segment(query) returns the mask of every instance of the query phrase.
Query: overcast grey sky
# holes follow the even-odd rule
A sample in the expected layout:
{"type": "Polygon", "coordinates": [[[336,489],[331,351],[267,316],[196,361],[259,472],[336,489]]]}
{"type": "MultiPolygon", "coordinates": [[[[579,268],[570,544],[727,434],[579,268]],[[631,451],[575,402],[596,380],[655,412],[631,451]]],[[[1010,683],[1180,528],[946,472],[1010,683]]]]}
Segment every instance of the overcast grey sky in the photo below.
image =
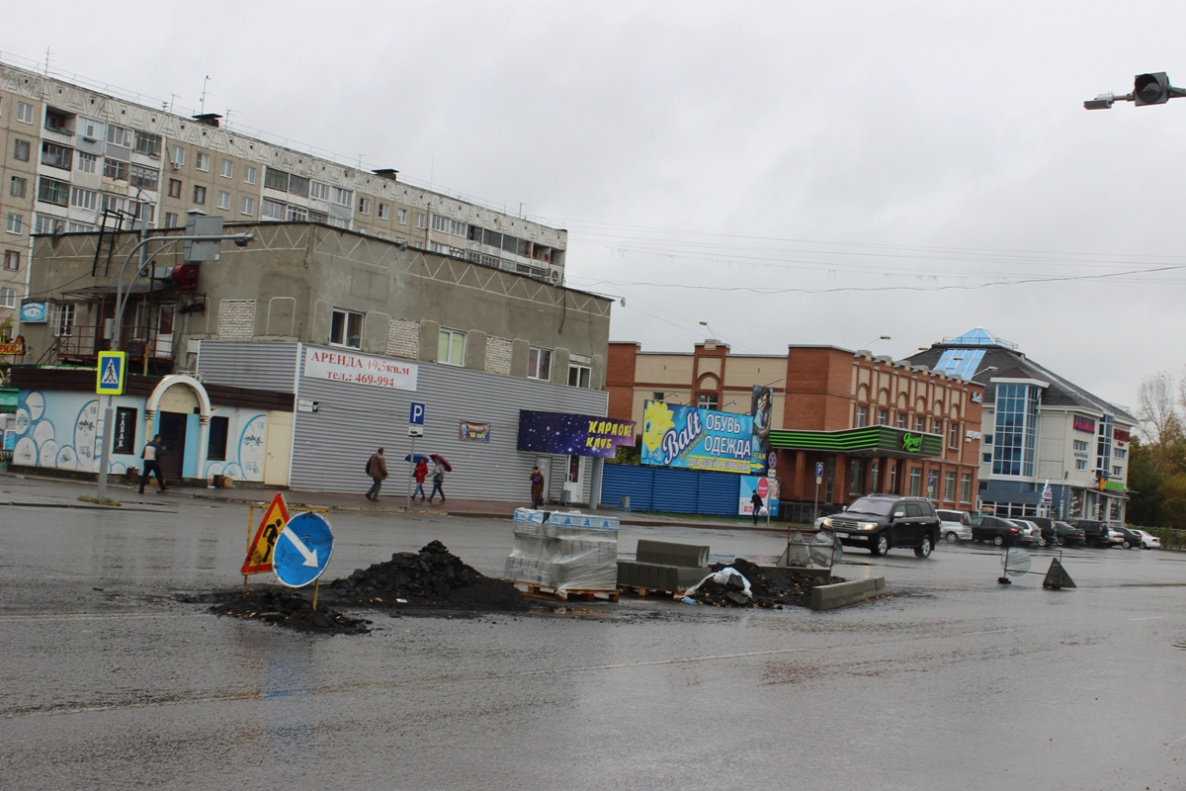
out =
{"type": "Polygon", "coordinates": [[[687,351],[710,333],[743,353],[783,353],[788,344],[827,344],[899,356],[979,326],[1019,346],[1029,357],[1109,400],[1134,407],[1141,379],[1163,370],[1182,375],[1182,301],[1186,289],[1186,232],[1181,223],[1186,155],[1186,98],[1147,108],[1120,102],[1111,111],[1087,112],[1081,102],[1105,91],[1128,92],[1136,73],[1162,70],[1186,87],[1185,6],[1162,2],[677,2],[224,2],[186,3],[126,1],[114,7],[58,0],[51,14],[31,2],[6,9],[0,52],[48,65],[59,73],[143,94],[147,103],[172,102],[179,113],[198,109],[207,75],[206,111],[228,113],[231,128],[257,130],[373,168],[396,167],[406,179],[569,229],[568,284],[627,299],[613,310],[612,339],[638,341],[646,351],[687,351]]]}

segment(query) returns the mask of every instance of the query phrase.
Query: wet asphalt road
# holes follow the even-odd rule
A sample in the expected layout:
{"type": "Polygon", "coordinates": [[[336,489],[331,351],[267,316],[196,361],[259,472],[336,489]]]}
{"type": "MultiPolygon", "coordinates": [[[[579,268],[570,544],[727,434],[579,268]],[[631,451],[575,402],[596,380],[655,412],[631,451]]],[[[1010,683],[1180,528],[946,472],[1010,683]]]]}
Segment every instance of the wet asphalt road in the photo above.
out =
{"type": "MultiPolygon", "coordinates": [[[[1044,592],[1038,573],[1001,587],[999,554],[985,546],[940,547],[928,562],[899,550],[882,559],[853,549],[835,572],[844,578],[885,575],[890,596],[833,612],[724,610],[625,596],[619,605],[574,605],[567,614],[470,618],[375,618],[375,631],[364,636],[312,637],[209,614],[203,606],[178,603],[175,594],[238,587],[247,531],[247,507],[164,496],[116,511],[9,507],[0,512],[0,783],[3,789],[306,789],[344,787],[398,789],[1006,789],[1186,789],[1186,608],[1186,554],[1132,550],[1067,550],[1063,560],[1078,589],[1044,592]]],[[[481,572],[498,577],[511,544],[510,521],[331,514],[337,541],[327,580],[438,539],[481,572]]],[[[781,535],[743,531],[623,527],[619,552],[630,555],[639,537],[710,544],[714,561],[738,555],[770,563],[784,547],[781,535]]],[[[1033,565],[1044,572],[1053,553],[1038,550],[1033,565]]]]}

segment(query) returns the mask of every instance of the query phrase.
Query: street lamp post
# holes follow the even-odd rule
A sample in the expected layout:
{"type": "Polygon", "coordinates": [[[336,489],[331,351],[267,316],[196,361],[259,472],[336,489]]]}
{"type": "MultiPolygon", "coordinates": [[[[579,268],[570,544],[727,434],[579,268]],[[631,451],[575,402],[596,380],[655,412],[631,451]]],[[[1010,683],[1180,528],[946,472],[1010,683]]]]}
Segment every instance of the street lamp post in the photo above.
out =
{"type": "MultiPolygon", "coordinates": [[[[136,254],[145,249],[153,241],[165,241],[158,253],[180,242],[218,242],[230,240],[240,247],[246,247],[255,237],[249,233],[227,235],[217,234],[192,234],[167,238],[159,237],[147,237],[138,242],[128,254],[122,267],[117,281],[115,321],[112,332],[111,351],[120,351],[122,319],[131,287],[144,270],[146,265],[142,262],[136,269],[128,285],[129,292],[124,294],[124,280],[129,265],[136,254]]],[[[113,397],[109,392],[104,414],[103,434],[98,482],[98,499],[106,501],[108,472],[112,447],[112,437],[114,425],[113,397]]]]}

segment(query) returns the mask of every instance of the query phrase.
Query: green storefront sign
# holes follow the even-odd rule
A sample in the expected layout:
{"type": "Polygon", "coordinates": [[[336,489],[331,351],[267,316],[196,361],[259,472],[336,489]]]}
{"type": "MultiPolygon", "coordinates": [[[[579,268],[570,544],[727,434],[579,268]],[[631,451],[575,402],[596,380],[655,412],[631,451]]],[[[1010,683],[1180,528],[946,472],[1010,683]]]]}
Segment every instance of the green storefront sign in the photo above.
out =
{"type": "Polygon", "coordinates": [[[854,429],[835,431],[770,430],[770,443],[772,448],[783,449],[827,451],[866,455],[909,455],[921,457],[937,456],[942,453],[942,437],[936,434],[914,432],[887,426],[873,426],[854,429]]]}

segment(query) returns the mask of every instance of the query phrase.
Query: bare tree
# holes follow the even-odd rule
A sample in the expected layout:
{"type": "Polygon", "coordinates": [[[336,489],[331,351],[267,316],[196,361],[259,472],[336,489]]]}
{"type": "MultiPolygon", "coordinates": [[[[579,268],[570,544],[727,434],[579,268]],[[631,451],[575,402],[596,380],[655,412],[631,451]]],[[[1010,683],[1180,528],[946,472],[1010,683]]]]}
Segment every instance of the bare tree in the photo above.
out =
{"type": "Polygon", "coordinates": [[[1137,416],[1140,421],[1138,430],[1142,438],[1151,446],[1159,446],[1182,435],[1182,423],[1178,410],[1179,402],[1186,403],[1186,381],[1175,397],[1175,385],[1173,377],[1165,372],[1160,372],[1144,380],[1139,388],[1137,416]]]}

